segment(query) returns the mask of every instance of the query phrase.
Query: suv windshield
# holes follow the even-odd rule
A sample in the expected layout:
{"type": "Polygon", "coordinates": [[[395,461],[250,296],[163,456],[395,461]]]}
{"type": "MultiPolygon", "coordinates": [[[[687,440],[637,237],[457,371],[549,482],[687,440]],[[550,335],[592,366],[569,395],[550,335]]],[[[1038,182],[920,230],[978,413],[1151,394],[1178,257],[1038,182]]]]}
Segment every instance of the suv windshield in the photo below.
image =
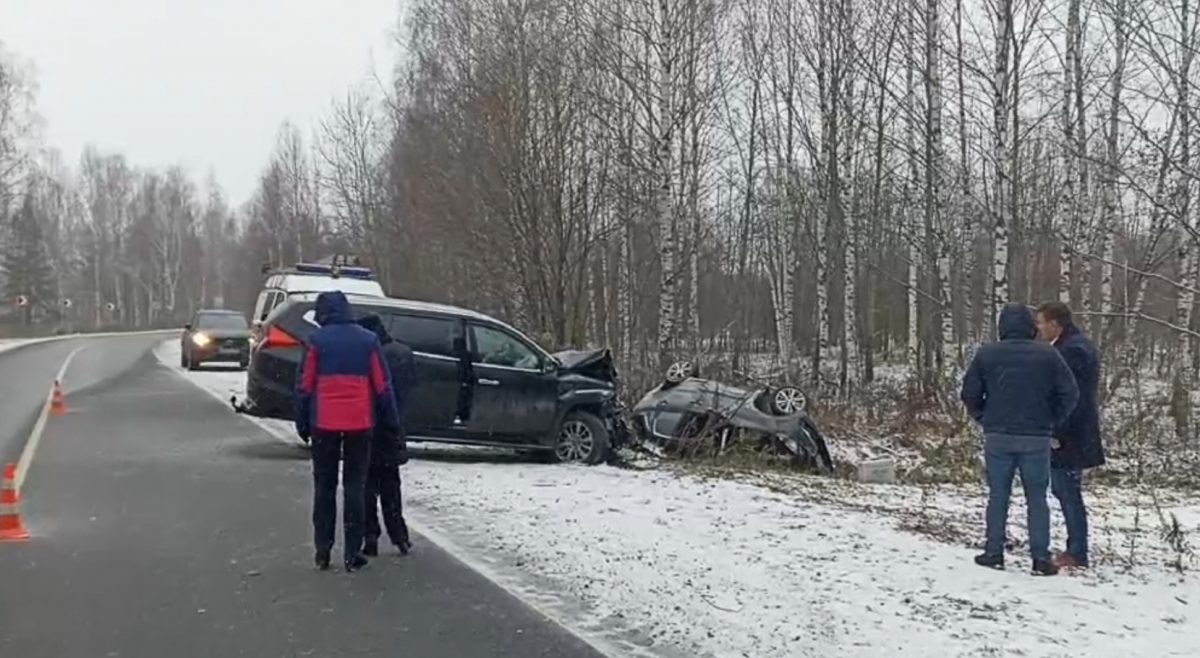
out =
{"type": "Polygon", "coordinates": [[[197,329],[220,330],[240,330],[247,329],[248,325],[244,317],[239,314],[225,313],[227,314],[203,314],[198,316],[197,329]]]}

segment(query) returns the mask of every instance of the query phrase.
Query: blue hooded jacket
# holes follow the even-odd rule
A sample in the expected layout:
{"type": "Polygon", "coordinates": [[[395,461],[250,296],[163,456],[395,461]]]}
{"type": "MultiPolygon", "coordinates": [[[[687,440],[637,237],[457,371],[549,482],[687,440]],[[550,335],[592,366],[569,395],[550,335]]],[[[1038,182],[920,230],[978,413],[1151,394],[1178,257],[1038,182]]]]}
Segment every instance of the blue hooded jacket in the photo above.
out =
{"type": "Polygon", "coordinates": [[[371,430],[380,425],[386,428],[398,429],[399,423],[388,370],[385,364],[379,341],[374,334],[356,324],[347,298],[339,291],[320,293],[316,301],[315,319],[321,327],[308,340],[296,380],[296,429],[301,436],[308,436],[317,431],[336,432],[361,432],[371,430]]]}
{"type": "Polygon", "coordinates": [[[977,351],[964,377],[961,394],[962,401],[974,419],[982,425],[986,436],[1011,436],[1050,439],[1067,420],[1080,397],[1073,373],[1053,346],[1036,341],[1037,330],[1033,314],[1024,304],[1008,304],[1001,312],[998,324],[999,341],[984,345],[977,351]]]}

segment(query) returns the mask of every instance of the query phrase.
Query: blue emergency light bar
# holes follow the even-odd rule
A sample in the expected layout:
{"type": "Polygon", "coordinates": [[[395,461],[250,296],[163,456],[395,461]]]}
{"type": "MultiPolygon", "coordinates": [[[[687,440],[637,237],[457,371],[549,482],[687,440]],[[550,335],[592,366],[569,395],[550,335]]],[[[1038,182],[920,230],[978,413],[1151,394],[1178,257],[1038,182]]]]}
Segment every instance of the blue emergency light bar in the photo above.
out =
{"type": "Polygon", "coordinates": [[[373,278],[373,272],[369,267],[357,266],[334,266],[329,264],[309,263],[299,263],[295,265],[295,270],[300,273],[311,274],[317,274],[333,276],[342,276],[350,278],[363,279],[369,280],[373,278]]]}

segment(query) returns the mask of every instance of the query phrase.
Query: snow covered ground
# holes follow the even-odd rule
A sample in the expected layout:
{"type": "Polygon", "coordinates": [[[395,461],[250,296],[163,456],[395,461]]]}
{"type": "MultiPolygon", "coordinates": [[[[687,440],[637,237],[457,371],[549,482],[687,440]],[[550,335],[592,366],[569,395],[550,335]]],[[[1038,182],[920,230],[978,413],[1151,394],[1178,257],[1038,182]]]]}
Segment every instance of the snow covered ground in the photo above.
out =
{"type": "MultiPolygon", "coordinates": [[[[1129,492],[1095,492],[1094,516],[1098,566],[1086,575],[1039,579],[1028,575],[1024,551],[1009,553],[1010,571],[994,572],[974,567],[968,539],[979,535],[983,500],[977,487],[923,489],[910,486],[867,486],[803,476],[681,473],[667,466],[646,470],[554,466],[526,462],[506,453],[429,448],[404,469],[407,514],[417,530],[614,656],[793,658],[807,656],[1195,656],[1200,645],[1200,584],[1194,571],[1179,575],[1162,565],[1172,555],[1159,538],[1156,512],[1130,504],[1148,496],[1129,492]]],[[[157,350],[160,361],[224,401],[243,391],[244,372],[180,371],[178,345],[171,340],[157,350]]],[[[1159,500],[1162,508],[1175,512],[1194,538],[1200,534],[1200,500],[1172,497],[1159,500]]],[[[261,425],[281,441],[295,442],[290,424],[264,420],[261,425]]],[[[1012,533],[1018,544],[1023,538],[1023,503],[1013,502],[1012,533]]]]}

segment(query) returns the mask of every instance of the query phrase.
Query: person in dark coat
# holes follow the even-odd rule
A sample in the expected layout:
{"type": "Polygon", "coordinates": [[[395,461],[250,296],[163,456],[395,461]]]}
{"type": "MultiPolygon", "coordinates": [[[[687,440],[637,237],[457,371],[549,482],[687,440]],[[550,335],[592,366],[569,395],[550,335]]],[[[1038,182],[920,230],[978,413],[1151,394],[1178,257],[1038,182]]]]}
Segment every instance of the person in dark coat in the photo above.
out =
{"type": "Polygon", "coordinates": [[[1071,310],[1067,304],[1055,301],[1039,306],[1037,317],[1039,333],[1043,340],[1054,345],[1070,368],[1080,391],[1079,401],[1068,419],[1056,429],[1051,460],[1051,490],[1060,503],[1068,533],[1066,550],[1056,556],[1055,561],[1059,567],[1086,568],[1089,564],[1088,522],[1086,506],[1082,494],[1082,474],[1085,469],[1101,466],[1106,462],[1102,443],[1098,399],[1101,360],[1099,352],[1073,322],[1071,310]]]}
{"type": "Polygon", "coordinates": [[[1014,474],[1019,470],[1026,498],[1030,548],[1034,574],[1053,575],[1058,571],[1050,555],[1050,521],[1046,493],[1049,484],[1051,441],[1055,431],[1069,417],[1079,397],[1075,379],[1063,358],[1051,346],[1038,342],[1034,314],[1024,304],[1008,304],[1001,310],[998,325],[999,341],[982,346],[973,357],[964,378],[961,397],[971,416],[982,425],[985,438],[985,463],[989,492],[986,516],[987,527],[985,551],[974,559],[981,566],[1003,568],[1007,519],[1014,474]]]}
{"type": "Polygon", "coordinates": [[[387,366],[391,376],[400,423],[398,431],[394,432],[378,426],[374,435],[366,491],[366,531],[363,551],[366,556],[378,555],[378,540],[382,533],[377,510],[382,508],[383,524],[393,545],[403,554],[407,554],[412,546],[407,526],[403,514],[399,466],[407,462],[406,430],[405,415],[408,396],[413,386],[415,369],[412,350],[408,346],[389,335],[380,318],[373,314],[359,319],[360,325],[374,333],[380,341],[387,366]]]}
{"type": "Polygon", "coordinates": [[[365,503],[364,495],[372,435],[378,427],[398,432],[399,424],[389,374],[379,341],[374,334],[355,324],[348,300],[342,292],[321,292],[316,301],[315,320],[320,327],[307,342],[296,380],[295,403],[295,422],[298,435],[311,441],[314,482],[313,524],[317,568],[329,569],[331,552],[335,539],[336,505],[339,459],[342,463],[344,541],[344,558],[346,571],[357,571],[369,562],[362,554],[365,503]]]}

